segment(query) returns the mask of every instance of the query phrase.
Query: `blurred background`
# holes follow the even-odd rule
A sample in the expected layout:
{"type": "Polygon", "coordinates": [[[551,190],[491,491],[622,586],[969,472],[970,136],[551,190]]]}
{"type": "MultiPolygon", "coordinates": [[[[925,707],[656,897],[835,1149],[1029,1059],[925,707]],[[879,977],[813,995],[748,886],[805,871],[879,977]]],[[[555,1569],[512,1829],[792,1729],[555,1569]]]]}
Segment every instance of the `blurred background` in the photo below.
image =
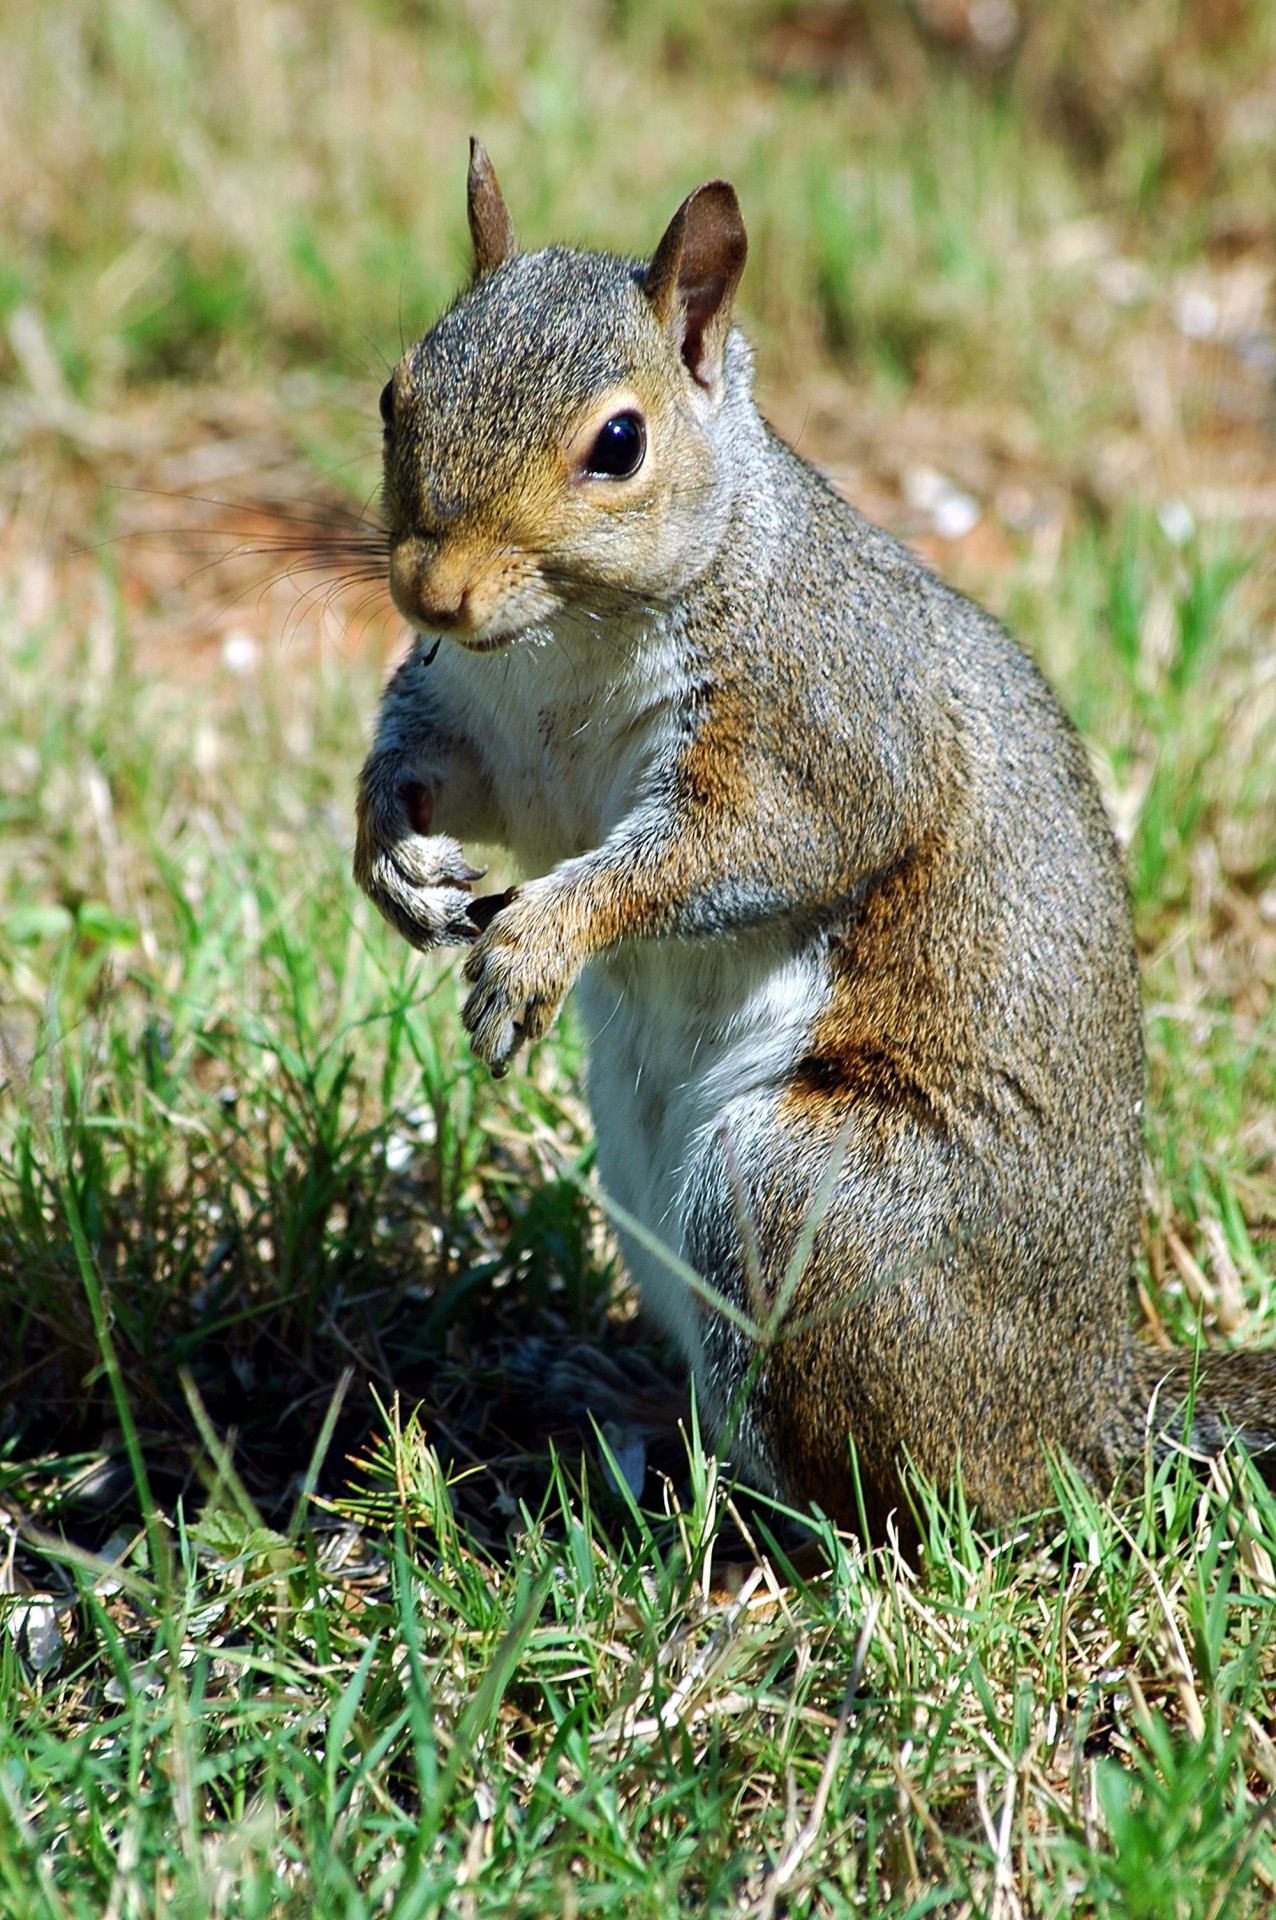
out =
{"type": "MultiPolygon", "coordinates": [[[[3,30],[3,314],[32,313],[69,390],[82,404],[108,410],[163,382],[270,383],[303,369],[356,379],[423,324],[466,267],[459,180],[469,130],[484,135],[528,239],[561,237],[642,252],[669,204],[707,173],[728,173],[739,186],[755,244],[745,303],[771,379],[808,380],[816,366],[856,372],[897,396],[915,392],[1023,408],[1075,452],[1085,442],[1084,411],[1122,315],[1177,318],[1185,335],[1260,349],[1272,214],[1273,12],[1263,0],[1057,0],[711,0],[693,9],[664,0],[584,0],[551,11],[482,0],[469,4],[126,0],[11,2],[3,30]]],[[[10,326],[6,374],[32,369],[10,326]]]]}
{"type": "Polygon", "coordinates": [[[1081,517],[1097,529],[1134,506],[1156,513],[1182,548],[1200,525],[1270,520],[1276,16],[1268,0],[1057,0],[706,0],[595,0],[546,11],[493,0],[456,7],[424,0],[261,0],[202,5],[199,0],[11,0],[0,35],[0,364],[7,499],[84,535],[84,484],[96,478],[176,489],[300,452],[353,502],[376,493],[375,393],[404,340],[422,331],[467,271],[463,186],[467,134],[489,144],[525,245],[563,238],[642,254],[690,186],[722,173],[738,184],[753,248],[740,310],[759,347],[763,405],[862,504],[936,550],[962,575],[985,560],[1003,575],[1028,541],[1042,566],[1081,517]]]}
{"type": "Polygon", "coordinates": [[[435,1341],[485,1296],[472,1274],[537,1274],[581,1303],[608,1256],[573,1190],[525,1181],[529,1138],[586,1141],[570,1025],[511,1099],[556,1102],[524,1123],[517,1181],[456,1037],[451,977],[412,973],[350,885],[351,792],[386,665],[403,642],[357,516],[376,516],[381,382],[468,272],[463,180],[471,131],[488,144],[524,246],[561,239],[646,254],[689,189],[719,174],[737,183],[752,244],[738,312],[756,344],[763,411],[858,504],[1005,616],[1055,681],[1086,737],[1129,857],[1145,971],[1151,1067],[1145,1314],[1257,1338],[1271,1322],[1276,1199],[1276,852],[1272,804],[1276,752],[1276,6],[1261,0],[584,0],[550,9],[486,0],[7,0],[0,30],[0,990],[0,1262],[4,1364],[78,1422],[97,1349],[63,1223],[66,1177],[76,1167],[115,1288],[121,1349],[157,1409],[179,1403],[172,1367],[194,1353],[224,1382],[226,1342],[251,1389],[263,1316],[331,1383],[330,1314],[354,1289],[374,1330],[339,1335],[383,1381],[396,1375],[388,1327],[414,1287],[436,1302],[435,1341]],[[411,1047],[384,1009],[434,995],[411,1047]]]}
{"type": "MultiPolygon", "coordinates": [[[[860,503],[994,599],[1048,584],[1064,537],[1146,512],[1180,551],[1203,529],[1271,523],[1276,12],[1268,0],[790,0],[585,0],[549,11],[497,0],[450,6],[429,0],[185,0],[10,0],[0,32],[0,359],[5,512],[33,515],[49,540],[134,531],[160,508],[95,496],[95,483],[246,495],[252,467],[278,474],[255,494],[295,502],[305,483],[281,463],[299,454],[350,503],[376,495],[375,393],[405,339],[419,334],[467,271],[463,176],[470,131],[489,144],[525,245],[561,239],[645,253],[688,188],[721,173],[737,183],[752,242],[740,313],[758,344],[763,407],[860,503]]],[[[1071,586],[1110,601],[1116,649],[1175,650],[1164,607],[1150,609],[1150,633],[1130,629],[1138,533],[1116,578],[1071,586]]],[[[122,549],[118,564],[139,593],[165,585],[160,555],[122,549]]]]}

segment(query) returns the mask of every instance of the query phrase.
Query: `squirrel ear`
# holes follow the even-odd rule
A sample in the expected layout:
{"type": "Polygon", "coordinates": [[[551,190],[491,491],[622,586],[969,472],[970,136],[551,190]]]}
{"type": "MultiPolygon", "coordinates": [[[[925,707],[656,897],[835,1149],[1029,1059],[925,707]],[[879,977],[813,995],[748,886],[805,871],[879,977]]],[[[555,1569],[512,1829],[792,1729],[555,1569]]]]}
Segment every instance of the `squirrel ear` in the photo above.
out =
{"type": "Polygon", "coordinates": [[[481,142],[472,136],[470,143],[470,158],[467,182],[467,205],[468,219],[474,250],[476,278],[487,274],[514,255],[516,247],[513,225],[491,162],[481,142]]]}
{"type": "Polygon", "coordinates": [[[645,277],[644,290],[661,325],[676,335],[682,359],[697,383],[712,390],[720,375],[733,298],[746,261],[747,238],[736,194],[730,183],[720,180],[701,185],[680,206],[654,253],[645,277]]]}

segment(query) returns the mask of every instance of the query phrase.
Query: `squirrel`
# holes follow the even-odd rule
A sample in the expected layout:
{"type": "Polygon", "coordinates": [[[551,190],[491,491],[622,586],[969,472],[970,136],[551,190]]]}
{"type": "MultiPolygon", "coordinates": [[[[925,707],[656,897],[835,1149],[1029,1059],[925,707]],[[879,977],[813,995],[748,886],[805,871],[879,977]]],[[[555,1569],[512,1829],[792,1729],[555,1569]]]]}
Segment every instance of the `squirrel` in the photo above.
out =
{"type": "Polygon", "coordinates": [[[751,350],[730,317],[748,246],[735,189],[715,179],[684,200],[648,262],[559,246],[522,253],[490,160],[473,141],[467,188],[473,279],[394,371],[381,396],[390,594],[419,638],[388,686],[357,790],[356,881],[414,947],[468,946],[464,1027],[495,1075],[548,1028],[573,985],[584,1020],[598,1168],[641,1299],[686,1358],[707,1426],[748,1481],[874,1537],[912,1527],[900,1472],[906,1460],[939,1487],[955,1479],[991,1524],[1050,1503],[1052,1452],[1104,1491],[1153,1443],[1219,1450],[1235,1430],[1257,1453],[1276,1445],[1276,1357],[1253,1354],[1167,1355],[1135,1340],[1127,1306],[1140,1220],[1144,1075],[1139,986],[1124,867],[1081,742],[1040,672],[997,621],[860,515],[767,426],[753,401],[751,350]],[[462,839],[507,847],[530,878],[501,896],[478,898],[462,839]]]}

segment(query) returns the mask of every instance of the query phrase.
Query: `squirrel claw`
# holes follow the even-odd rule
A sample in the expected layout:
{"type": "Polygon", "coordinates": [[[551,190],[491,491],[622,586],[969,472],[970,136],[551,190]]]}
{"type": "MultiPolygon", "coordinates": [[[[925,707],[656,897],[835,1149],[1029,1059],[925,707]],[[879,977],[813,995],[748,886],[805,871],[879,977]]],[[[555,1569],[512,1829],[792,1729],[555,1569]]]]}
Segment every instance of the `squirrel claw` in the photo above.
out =
{"type": "Polygon", "coordinates": [[[462,1012],[462,1023],[469,1033],[474,1052],[496,1072],[498,1068],[505,1068],[523,1038],[520,1024],[511,1014],[509,1000],[500,989],[490,985],[476,987],[471,993],[462,1012]]]}
{"type": "Polygon", "coordinates": [[[510,888],[499,894],[481,896],[473,900],[470,909],[470,918],[480,930],[485,930],[496,916],[510,904],[516,894],[516,889],[510,888]]]}
{"type": "Polygon", "coordinates": [[[542,883],[530,882],[507,893],[470,903],[471,918],[484,927],[482,935],[465,960],[461,971],[472,987],[461,1016],[475,1053],[496,1072],[524,1045],[540,1039],[549,1029],[579,967],[567,964],[558,936],[558,904],[542,883]]]}
{"type": "Polygon", "coordinates": [[[472,916],[474,882],[482,878],[483,870],[473,868],[456,842],[445,837],[425,838],[417,834],[379,835],[374,832],[362,835],[356,849],[355,872],[360,885],[382,914],[410,944],[422,951],[441,945],[470,945],[480,938],[482,928],[472,916]]]}

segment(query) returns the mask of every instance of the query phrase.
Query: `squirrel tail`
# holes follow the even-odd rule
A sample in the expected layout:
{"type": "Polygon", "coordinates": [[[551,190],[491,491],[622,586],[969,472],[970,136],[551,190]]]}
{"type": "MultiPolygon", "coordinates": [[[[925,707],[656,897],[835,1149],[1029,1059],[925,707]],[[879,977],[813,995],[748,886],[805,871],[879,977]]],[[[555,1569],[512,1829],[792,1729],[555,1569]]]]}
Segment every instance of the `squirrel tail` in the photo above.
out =
{"type": "Polygon", "coordinates": [[[1135,1371],[1140,1406],[1151,1415],[1156,1431],[1207,1455],[1219,1454],[1231,1440],[1238,1439],[1255,1458],[1264,1480],[1276,1485],[1276,1350],[1169,1352],[1140,1346],[1136,1348],[1135,1371]],[[1190,1425],[1183,1431],[1190,1409],[1190,1425]]]}

